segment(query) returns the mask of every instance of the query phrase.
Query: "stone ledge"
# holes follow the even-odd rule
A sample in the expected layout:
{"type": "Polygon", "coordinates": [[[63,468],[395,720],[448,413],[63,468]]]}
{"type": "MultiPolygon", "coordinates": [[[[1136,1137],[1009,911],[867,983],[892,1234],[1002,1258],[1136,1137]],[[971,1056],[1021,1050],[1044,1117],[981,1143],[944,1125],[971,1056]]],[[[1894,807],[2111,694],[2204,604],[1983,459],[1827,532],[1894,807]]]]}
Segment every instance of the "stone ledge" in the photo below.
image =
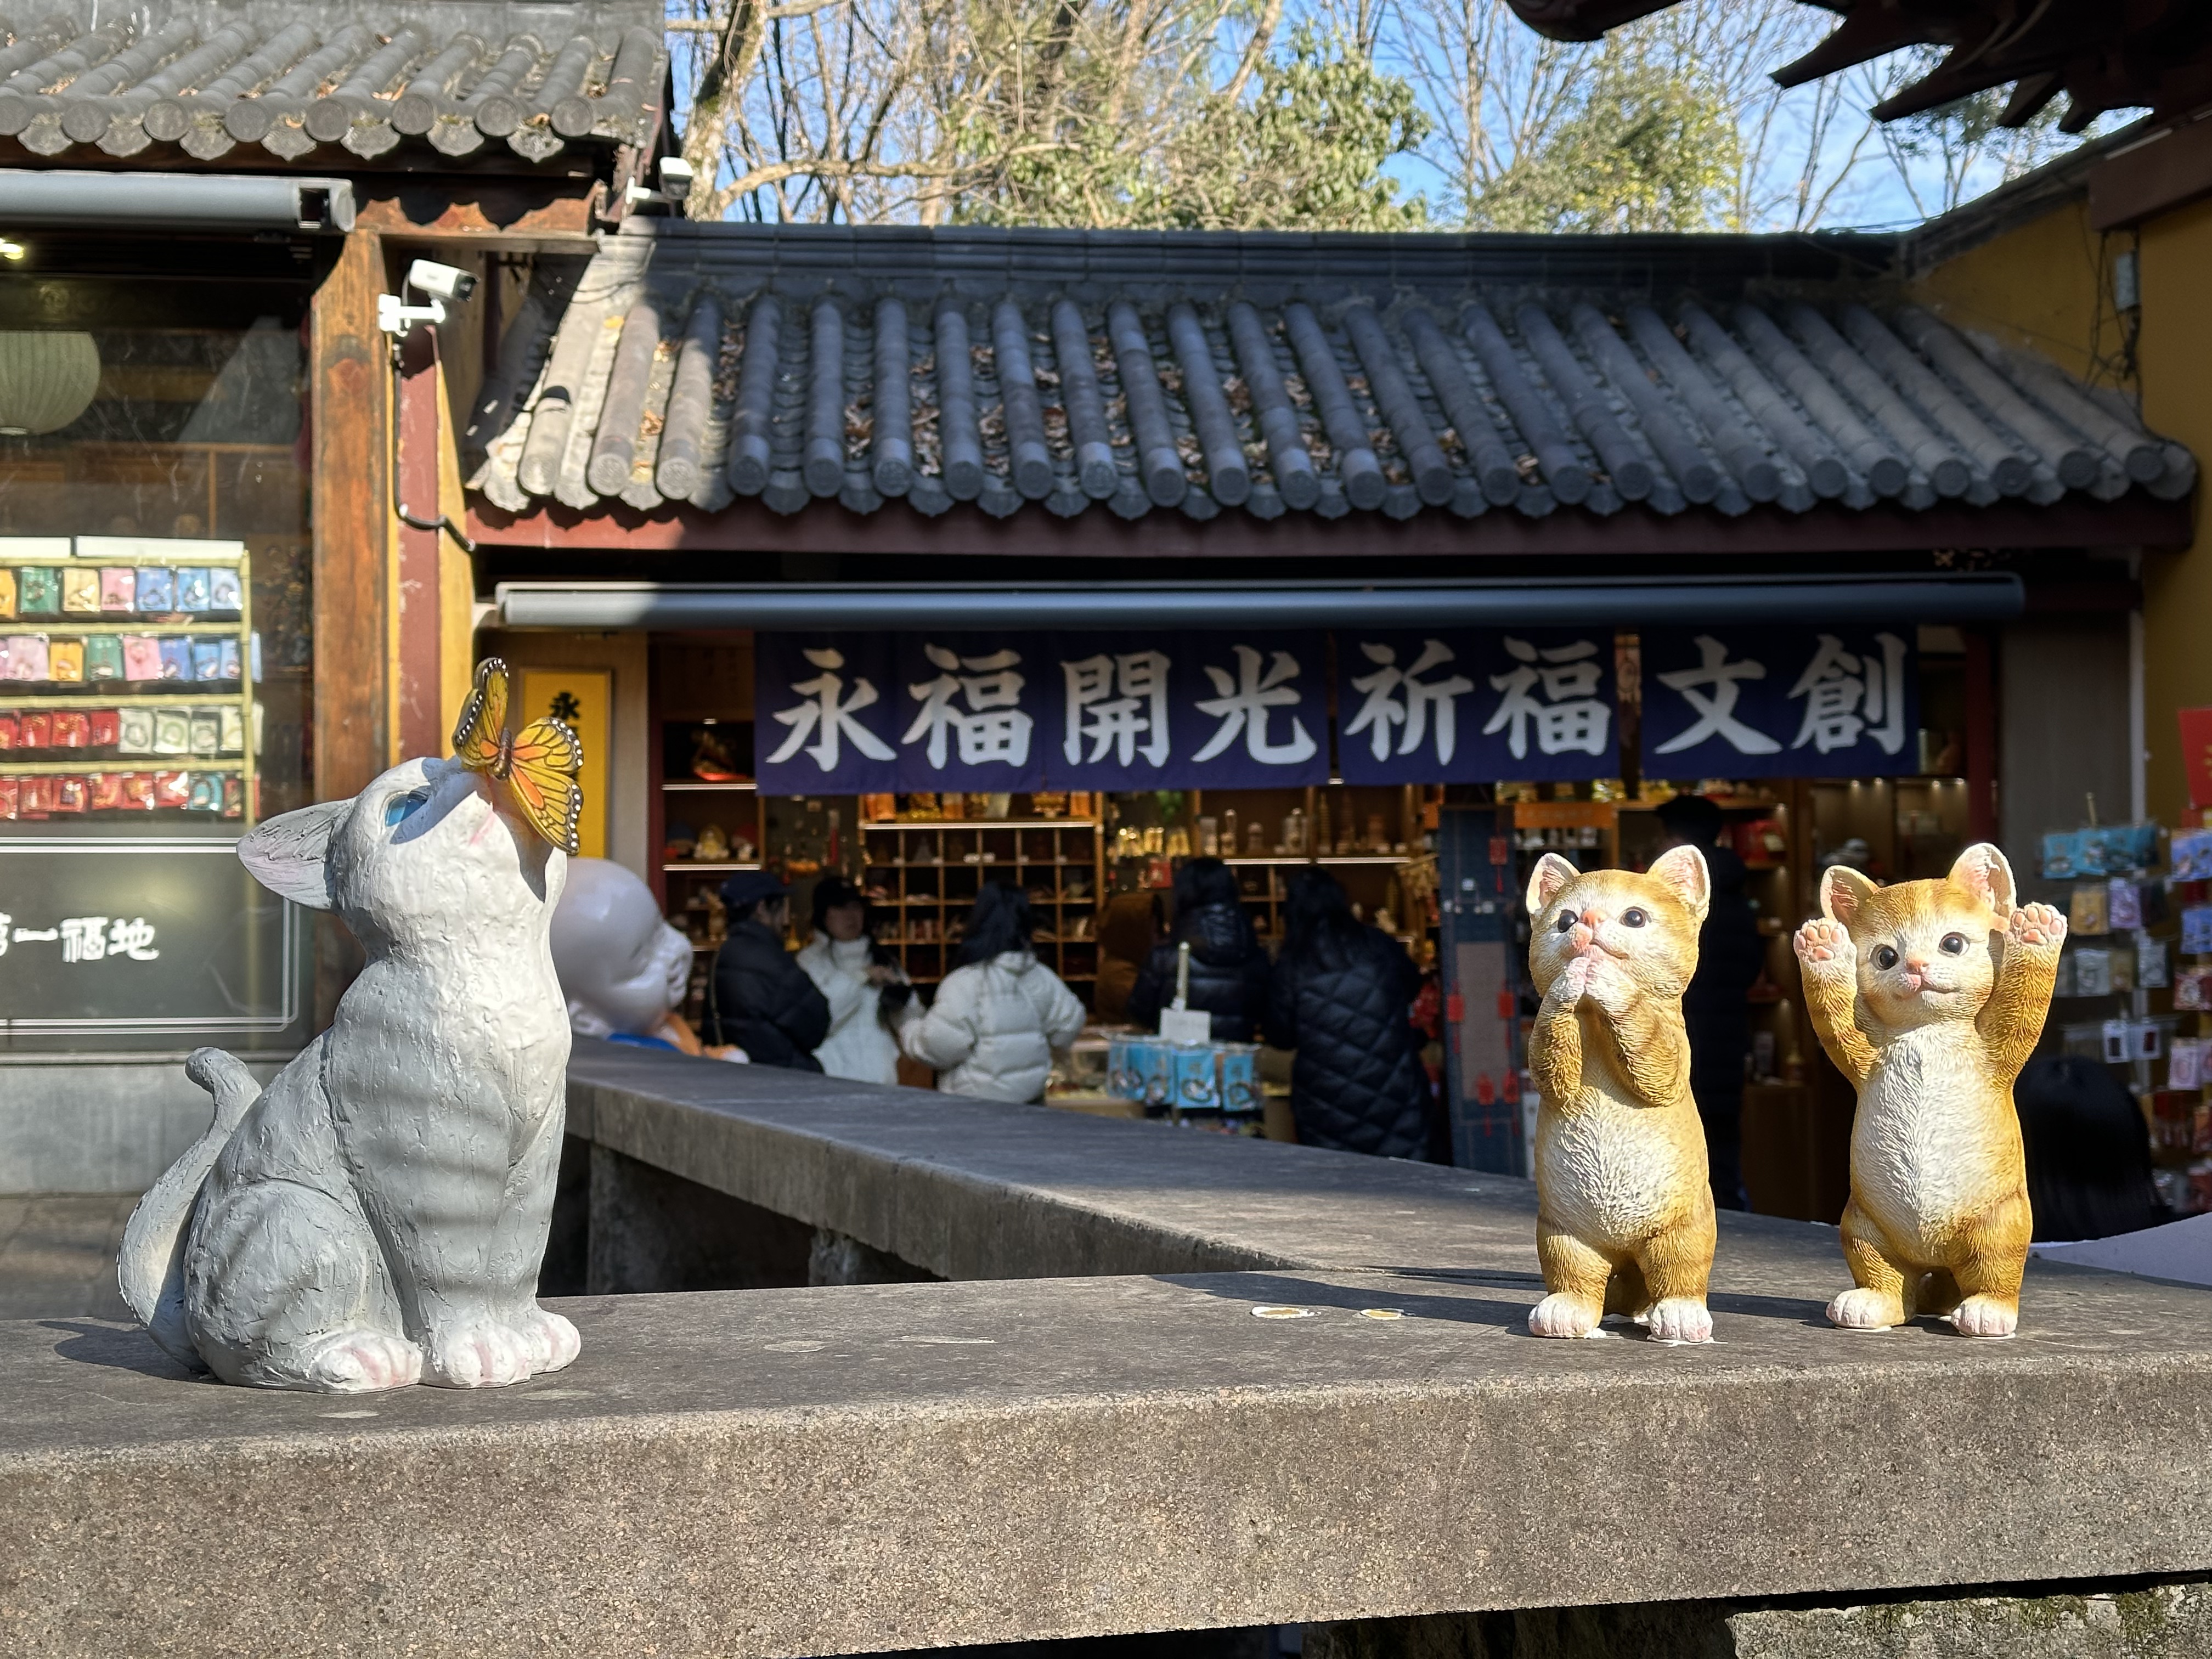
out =
{"type": "Polygon", "coordinates": [[[1923,1328],[1867,1338],[1823,1329],[1812,1300],[1719,1294],[1713,1347],[1668,1350],[1636,1339],[1547,1344],[1522,1333],[1533,1273],[1282,1272],[588,1298],[568,1304],[586,1346],[570,1372],[491,1395],[416,1389],[359,1401],[256,1393],[184,1382],[138,1333],[82,1321],[0,1326],[0,1387],[11,1428],[0,1455],[0,1650],[26,1659],[112,1650],[376,1655],[438,1648],[478,1653],[821,1655],[1006,1640],[1608,1602],[1699,1601],[2212,1571],[2212,1468],[2197,1453],[2212,1413],[2212,1326],[2204,1294],[2075,1271],[2045,1276],[2027,1336],[1987,1346],[1923,1328]],[[1311,1307],[1305,1319],[1255,1319],[1259,1304],[1311,1307]]]}

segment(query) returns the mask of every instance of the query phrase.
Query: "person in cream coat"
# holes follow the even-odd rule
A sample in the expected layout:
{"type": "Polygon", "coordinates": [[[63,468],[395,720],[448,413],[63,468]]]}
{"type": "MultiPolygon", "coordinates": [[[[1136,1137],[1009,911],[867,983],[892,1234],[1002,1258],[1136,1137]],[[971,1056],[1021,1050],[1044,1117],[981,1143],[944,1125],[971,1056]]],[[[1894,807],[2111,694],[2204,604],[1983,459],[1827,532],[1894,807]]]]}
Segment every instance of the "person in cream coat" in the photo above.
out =
{"type": "Polygon", "coordinates": [[[866,896],[848,883],[833,876],[817,884],[812,896],[813,938],[798,954],[798,964],[821,991],[830,1009],[829,1033],[813,1052],[823,1072],[830,1076],[883,1084],[896,1084],[899,1048],[896,1027],[913,1016],[912,988],[894,957],[871,938],[866,896]]]}
{"type": "Polygon", "coordinates": [[[1069,1048],[1085,1025],[1085,1009],[1058,976],[1036,960],[1031,943],[1034,922],[1030,903],[1019,889],[992,882],[979,895],[960,948],[961,964],[945,978],[929,1012],[902,1026],[900,1036],[905,1053],[936,1069],[939,1091],[1014,1103],[1041,1101],[1054,1054],[1069,1048]]]}

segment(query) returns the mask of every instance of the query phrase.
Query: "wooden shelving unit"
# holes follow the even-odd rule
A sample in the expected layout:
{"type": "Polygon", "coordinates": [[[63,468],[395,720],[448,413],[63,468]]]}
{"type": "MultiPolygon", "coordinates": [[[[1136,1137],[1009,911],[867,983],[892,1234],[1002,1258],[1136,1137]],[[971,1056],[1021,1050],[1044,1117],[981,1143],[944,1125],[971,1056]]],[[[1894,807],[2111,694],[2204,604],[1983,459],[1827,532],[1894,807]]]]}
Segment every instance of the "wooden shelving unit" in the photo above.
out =
{"type": "Polygon", "coordinates": [[[1103,843],[1097,820],[1062,817],[937,821],[878,821],[860,825],[865,850],[865,883],[883,917],[875,937],[896,953],[909,978],[921,984],[939,981],[952,965],[956,933],[983,881],[1008,877],[1028,891],[1041,928],[1035,945],[1039,959],[1071,983],[1084,984],[1097,978],[1097,945],[1091,928],[1103,886],[1103,843]]]}

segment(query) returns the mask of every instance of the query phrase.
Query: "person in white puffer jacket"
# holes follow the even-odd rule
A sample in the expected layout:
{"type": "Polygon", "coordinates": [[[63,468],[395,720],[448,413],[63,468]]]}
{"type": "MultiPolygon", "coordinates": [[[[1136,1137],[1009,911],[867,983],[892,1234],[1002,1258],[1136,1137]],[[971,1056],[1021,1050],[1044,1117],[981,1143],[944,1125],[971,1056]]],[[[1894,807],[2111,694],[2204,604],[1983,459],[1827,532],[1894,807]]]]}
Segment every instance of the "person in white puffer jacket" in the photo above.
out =
{"type": "Polygon", "coordinates": [[[962,963],[945,978],[930,1010],[902,1027],[899,1038],[906,1054],[935,1068],[940,1091],[1014,1103],[1042,1100],[1054,1053],[1066,1051],[1084,1028],[1085,1007],[1056,975],[1036,961],[1031,943],[1034,924],[1030,903],[1020,889],[994,882],[981,890],[961,946],[962,963]]]}
{"type": "Polygon", "coordinates": [[[813,1052],[825,1075],[883,1084],[896,1084],[899,1046],[895,1031],[900,1023],[915,1016],[910,984],[890,953],[876,945],[869,932],[866,899],[862,892],[841,878],[829,877],[816,884],[812,896],[813,936],[797,955],[798,964],[821,990],[830,1007],[829,1035],[813,1052]]]}

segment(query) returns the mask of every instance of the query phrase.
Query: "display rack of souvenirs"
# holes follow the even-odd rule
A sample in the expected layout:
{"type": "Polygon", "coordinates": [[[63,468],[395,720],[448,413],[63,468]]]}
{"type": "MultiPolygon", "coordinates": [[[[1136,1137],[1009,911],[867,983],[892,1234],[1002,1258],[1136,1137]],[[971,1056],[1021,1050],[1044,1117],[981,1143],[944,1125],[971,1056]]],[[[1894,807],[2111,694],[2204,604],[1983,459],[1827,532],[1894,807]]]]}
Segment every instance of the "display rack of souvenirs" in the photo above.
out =
{"type": "Polygon", "coordinates": [[[2181,1215],[2212,1210],[2212,1108],[2204,1085],[2212,1037],[2204,1013],[2212,967],[2212,831],[2176,831],[2168,841],[2154,821],[2047,833],[2041,839],[2040,875],[2061,884],[2069,933],[2053,998],[2064,1049],[2118,1067],[2150,1115],[2159,1195],[2181,1215]],[[2169,993],[2172,1013],[2155,1011],[2169,993]]]}
{"type": "Polygon", "coordinates": [[[90,538],[0,538],[0,821],[172,812],[252,821],[257,815],[256,773],[263,713],[254,694],[261,658],[252,621],[248,556],[241,543],[90,538]]]}

